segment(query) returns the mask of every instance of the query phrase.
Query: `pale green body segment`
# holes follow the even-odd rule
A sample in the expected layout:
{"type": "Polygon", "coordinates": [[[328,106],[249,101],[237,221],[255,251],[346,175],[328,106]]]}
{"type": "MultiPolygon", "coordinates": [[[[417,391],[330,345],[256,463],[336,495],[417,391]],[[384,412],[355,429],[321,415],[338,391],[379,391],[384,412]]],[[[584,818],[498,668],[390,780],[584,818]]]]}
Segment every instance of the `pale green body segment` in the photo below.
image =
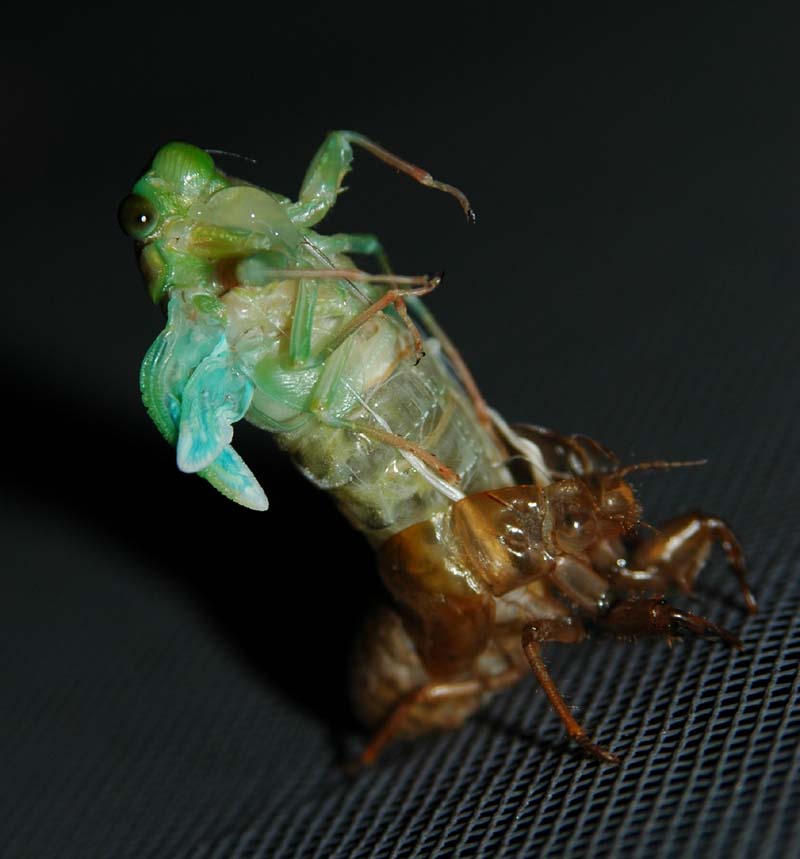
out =
{"type": "Polygon", "coordinates": [[[333,493],[345,515],[377,545],[392,534],[443,509],[460,495],[511,483],[501,451],[477,419],[474,408],[440,356],[435,340],[426,344],[427,355],[416,364],[410,332],[395,313],[378,312],[360,325],[352,322],[383,293],[383,287],[324,276],[292,278],[292,270],[353,269],[348,252],[382,256],[381,246],[372,236],[320,235],[309,229],[332,207],[352,157],[350,142],[362,139],[348,132],[335,132],[328,137],[310,166],[297,203],[230,178],[218,171],[207,152],[179,142],[163,147],[120,210],[124,228],[139,241],[140,261],[154,301],[168,303],[168,322],[142,364],[141,385],[146,408],[165,438],[176,446],[179,468],[199,473],[230,498],[253,509],[266,509],[267,499],[251,472],[230,446],[233,423],[243,418],[271,432],[312,482],[333,493]],[[417,457],[378,436],[397,436],[432,453],[460,477],[456,489],[417,457]]]}

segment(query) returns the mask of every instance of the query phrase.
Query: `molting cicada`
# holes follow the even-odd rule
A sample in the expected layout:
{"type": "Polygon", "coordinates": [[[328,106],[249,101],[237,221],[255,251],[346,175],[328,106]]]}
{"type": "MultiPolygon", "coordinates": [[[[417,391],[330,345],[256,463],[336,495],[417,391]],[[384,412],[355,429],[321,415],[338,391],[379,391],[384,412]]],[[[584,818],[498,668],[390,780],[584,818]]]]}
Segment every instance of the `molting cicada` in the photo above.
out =
{"type": "Polygon", "coordinates": [[[394,737],[460,724],[492,694],[533,671],[572,739],[595,758],[616,764],[618,757],[594,743],[570,712],[541,657],[545,642],[578,643],[591,631],[620,636],[701,636],[741,648],[739,638],[709,621],[670,605],[662,595],[669,590],[690,591],[715,542],[720,544],[752,612],[756,603],[747,585],[742,549],[728,526],[719,518],[697,513],[672,520],[647,537],[637,535],[642,511],[626,478],[632,471],[666,468],[680,463],[654,462],[623,466],[609,449],[586,437],[564,435],[532,425],[510,425],[486,404],[458,351],[419,298],[438,286],[441,276],[399,276],[390,271],[381,243],[373,235],[323,234],[314,229],[335,203],[356,145],[421,183],[453,196],[470,218],[473,210],[461,192],[357,133],[332,132],[315,155],[295,201],[225,175],[206,151],[178,141],[163,146],[120,207],[121,225],[137,244],[140,264],[153,301],[165,307],[168,321],[143,360],[140,385],[147,410],[166,440],[176,447],[178,468],[201,475],[232,500],[258,511],[268,508],[265,492],[231,445],[234,424],[242,418],[271,433],[309,479],[332,494],[348,520],[372,542],[389,599],[365,624],[353,670],[354,704],[365,722],[376,730],[361,759],[370,763],[394,737]],[[354,264],[350,255],[373,257],[382,273],[370,275],[354,264]]]}

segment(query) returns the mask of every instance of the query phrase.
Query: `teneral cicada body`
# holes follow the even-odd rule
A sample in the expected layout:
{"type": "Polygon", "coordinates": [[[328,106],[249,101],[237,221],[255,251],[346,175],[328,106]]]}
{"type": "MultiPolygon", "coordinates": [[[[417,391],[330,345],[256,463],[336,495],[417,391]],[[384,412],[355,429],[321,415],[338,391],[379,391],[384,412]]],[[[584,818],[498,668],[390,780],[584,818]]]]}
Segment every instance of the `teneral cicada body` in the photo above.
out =
{"type": "Polygon", "coordinates": [[[648,538],[637,537],[641,511],[625,478],[632,469],[669,467],[663,462],[621,467],[612,453],[593,441],[526,426],[512,427],[486,406],[459,354],[418,299],[440,284],[440,276],[401,277],[390,272],[380,243],[373,236],[317,233],[313,228],[334,204],[356,144],[425,185],[453,195],[470,217],[471,210],[464,194],[353,132],[330,133],[310,166],[296,202],[222,174],[206,151],[179,142],[163,146],[120,209],[121,226],[136,240],[141,265],[152,299],[166,308],[167,325],[143,359],[141,385],[145,406],[164,437],[176,447],[179,468],[201,475],[231,499],[255,510],[267,509],[266,494],[231,445],[234,424],[242,418],[270,432],[312,482],[332,493],[345,516],[374,545],[390,601],[368,622],[357,649],[352,678],[356,708],[377,731],[362,758],[370,762],[393,737],[459,724],[491,694],[533,671],[572,738],[601,760],[616,761],[616,756],[592,743],[569,711],[541,658],[541,645],[547,641],[580,642],[592,629],[625,637],[699,635],[739,646],[738,639],[710,622],[670,606],[661,596],[669,589],[690,589],[714,542],[720,543],[739,578],[749,609],[755,605],[745,582],[741,548],[725,522],[699,514],[676,519],[648,538]],[[351,254],[378,259],[383,272],[369,275],[354,265],[351,254]]]}

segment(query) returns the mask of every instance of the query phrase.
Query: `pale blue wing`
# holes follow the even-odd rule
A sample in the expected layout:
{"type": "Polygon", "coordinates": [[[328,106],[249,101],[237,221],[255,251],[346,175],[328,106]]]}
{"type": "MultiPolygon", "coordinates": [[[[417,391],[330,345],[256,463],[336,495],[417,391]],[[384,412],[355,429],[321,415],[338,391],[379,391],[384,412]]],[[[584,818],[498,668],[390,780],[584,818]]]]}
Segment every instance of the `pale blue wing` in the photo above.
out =
{"type": "Polygon", "coordinates": [[[204,359],[193,372],[183,391],[177,450],[178,467],[185,472],[197,472],[210,466],[233,438],[233,424],[242,418],[249,408],[253,395],[253,384],[236,365],[232,355],[225,350],[204,359]]]}
{"type": "MultiPolygon", "coordinates": [[[[159,430],[172,446],[178,443],[184,391],[194,372],[204,360],[225,347],[225,321],[222,314],[204,311],[195,299],[182,291],[175,290],[169,301],[167,323],[146,354],[140,371],[140,385],[145,407],[159,430]]],[[[214,461],[198,472],[225,496],[251,509],[266,510],[268,505],[266,496],[250,470],[232,448],[228,446],[223,448],[214,461]]]]}
{"type": "Polygon", "coordinates": [[[229,444],[220,454],[211,466],[198,473],[228,498],[250,509],[258,511],[264,511],[268,509],[268,499],[262,488],[251,471],[234,449],[229,444]]]}

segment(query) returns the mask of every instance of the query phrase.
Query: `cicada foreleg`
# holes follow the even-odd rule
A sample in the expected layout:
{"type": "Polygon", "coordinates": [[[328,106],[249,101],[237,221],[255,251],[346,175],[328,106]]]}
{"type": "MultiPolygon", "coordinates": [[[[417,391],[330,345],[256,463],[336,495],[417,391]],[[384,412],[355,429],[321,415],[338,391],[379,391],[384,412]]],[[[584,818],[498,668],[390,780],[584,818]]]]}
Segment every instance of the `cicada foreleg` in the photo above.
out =
{"type": "Polygon", "coordinates": [[[630,597],[614,605],[607,613],[596,620],[598,627],[608,633],[624,639],[653,636],[670,639],[682,637],[694,637],[721,642],[734,649],[741,650],[743,646],[741,640],[729,631],[698,615],[687,612],[669,604],[662,596],[647,598],[630,597]]]}
{"type": "Polygon", "coordinates": [[[349,170],[353,155],[352,145],[357,145],[394,168],[410,176],[423,185],[448,193],[457,200],[470,220],[474,220],[474,214],[467,198],[458,188],[436,180],[426,171],[395,155],[371,140],[355,132],[341,130],[331,132],[318,150],[309,166],[300,191],[298,202],[288,207],[288,213],[292,221],[299,226],[311,227],[324,218],[333,206],[340,191],[343,178],[349,170]]]}
{"type": "Polygon", "coordinates": [[[616,764],[620,763],[618,756],[594,743],[589,738],[585,730],[572,715],[547,668],[541,654],[541,644],[546,642],[579,643],[585,638],[586,633],[582,624],[575,618],[560,618],[556,619],[542,619],[529,623],[524,629],[522,635],[522,645],[530,666],[546,695],[551,705],[563,723],[570,738],[578,744],[589,754],[604,762],[616,764]]]}
{"type": "Polygon", "coordinates": [[[616,570],[626,589],[651,592],[667,591],[676,586],[685,593],[691,591],[698,573],[705,563],[714,543],[720,544],[729,566],[736,576],[749,613],[755,613],[757,609],[756,600],[747,582],[745,558],[741,545],[730,527],[720,518],[700,513],[693,513],[673,519],[660,527],[655,533],[637,541],[633,546],[627,565],[616,570]]]}

